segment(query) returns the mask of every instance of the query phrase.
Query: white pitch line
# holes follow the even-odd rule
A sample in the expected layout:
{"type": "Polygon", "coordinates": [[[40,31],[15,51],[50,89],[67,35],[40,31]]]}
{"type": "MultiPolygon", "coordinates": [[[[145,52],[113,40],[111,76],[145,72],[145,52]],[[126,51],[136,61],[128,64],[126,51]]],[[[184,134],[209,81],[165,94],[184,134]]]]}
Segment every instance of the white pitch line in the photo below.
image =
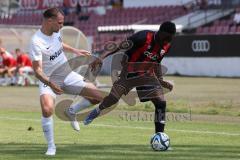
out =
{"type": "Polygon", "coordinates": [[[172,129],[167,129],[170,131],[182,132],[195,133],[211,134],[221,135],[234,136],[240,136],[240,133],[236,133],[222,132],[218,132],[208,131],[204,131],[190,130],[186,130],[172,129]]]}
{"type": "MultiPolygon", "coordinates": [[[[172,129],[168,129],[168,131],[179,132],[191,133],[206,134],[224,135],[229,136],[240,136],[240,133],[236,133],[222,132],[205,131],[193,130],[188,130],[172,129]]],[[[117,128],[135,129],[152,130],[153,130],[153,128],[143,127],[126,126],[113,125],[107,124],[91,124],[90,126],[102,127],[117,128]]],[[[41,120],[35,119],[18,118],[14,117],[16,118],[10,117],[4,117],[0,116],[0,119],[18,121],[24,121],[37,122],[41,122],[41,120]]],[[[54,123],[66,123],[64,124],[69,123],[66,121],[58,121],[54,123]]]]}
{"type": "MultiPolygon", "coordinates": [[[[240,134],[236,133],[221,132],[205,131],[191,130],[187,130],[171,129],[167,129],[168,131],[181,132],[192,133],[207,134],[225,135],[230,136],[240,136],[240,134]]],[[[143,127],[126,126],[117,126],[102,124],[92,124],[95,126],[100,127],[104,127],[119,128],[135,129],[137,129],[152,130],[153,130],[153,128],[143,127]]]]}

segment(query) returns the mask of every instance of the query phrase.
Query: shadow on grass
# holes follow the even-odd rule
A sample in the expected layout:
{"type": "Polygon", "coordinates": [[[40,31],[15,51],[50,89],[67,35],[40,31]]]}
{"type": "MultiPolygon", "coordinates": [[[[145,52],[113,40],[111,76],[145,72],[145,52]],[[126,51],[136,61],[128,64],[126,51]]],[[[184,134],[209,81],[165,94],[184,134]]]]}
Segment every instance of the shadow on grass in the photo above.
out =
{"type": "Polygon", "coordinates": [[[9,159],[26,159],[24,160],[33,159],[81,159],[86,160],[101,159],[112,160],[133,159],[144,160],[142,159],[152,160],[161,159],[168,160],[172,159],[193,160],[199,160],[203,159],[214,160],[221,160],[230,159],[235,160],[240,159],[239,149],[240,145],[238,146],[202,145],[177,145],[173,146],[173,150],[164,152],[156,152],[151,149],[149,145],[107,145],[97,145],[75,144],[57,144],[57,155],[54,157],[48,157],[44,156],[44,151],[46,150],[46,146],[42,144],[30,144],[12,143],[6,144],[0,143],[0,159],[8,160],[9,159]]]}

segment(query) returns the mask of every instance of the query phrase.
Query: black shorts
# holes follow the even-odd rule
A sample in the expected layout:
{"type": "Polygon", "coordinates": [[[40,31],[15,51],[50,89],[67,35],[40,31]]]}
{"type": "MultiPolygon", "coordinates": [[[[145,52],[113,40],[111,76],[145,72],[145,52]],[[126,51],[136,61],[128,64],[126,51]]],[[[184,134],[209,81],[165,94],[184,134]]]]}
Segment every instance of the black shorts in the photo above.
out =
{"type": "Polygon", "coordinates": [[[144,75],[138,76],[128,75],[128,76],[121,74],[119,77],[119,79],[115,81],[113,85],[124,89],[124,93],[122,94],[126,95],[134,88],[136,88],[137,94],[141,102],[145,102],[153,99],[157,97],[159,98],[159,97],[164,99],[163,92],[163,90],[157,77],[155,76],[148,76],[144,75]]]}

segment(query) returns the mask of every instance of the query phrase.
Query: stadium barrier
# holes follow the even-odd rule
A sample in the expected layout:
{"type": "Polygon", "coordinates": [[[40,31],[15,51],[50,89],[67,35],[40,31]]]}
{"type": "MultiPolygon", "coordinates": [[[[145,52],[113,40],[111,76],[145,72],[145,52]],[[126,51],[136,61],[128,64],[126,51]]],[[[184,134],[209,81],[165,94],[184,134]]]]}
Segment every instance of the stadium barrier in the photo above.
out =
{"type": "MultiPolygon", "coordinates": [[[[240,35],[180,35],[175,37],[172,48],[171,48],[169,53],[164,57],[162,64],[167,67],[168,71],[167,74],[170,75],[198,76],[223,77],[240,77],[240,53],[239,55],[240,47],[239,42],[240,35]]],[[[111,65],[111,56],[105,60],[103,64],[102,73],[110,74],[110,70],[109,66],[111,65]]]]}
{"type": "Polygon", "coordinates": [[[173,42],[173,45],[169,54],[165,57],[168,57],[162,63],[167,66],[168,70],[168,74],[175,74],[193,76],[203,76],[236,77],[240,77],[240,53],[239,55],[240,46],[238,42],[240,37],[240,35],[193,35],[189,36],[177,36],[173,42]]]}

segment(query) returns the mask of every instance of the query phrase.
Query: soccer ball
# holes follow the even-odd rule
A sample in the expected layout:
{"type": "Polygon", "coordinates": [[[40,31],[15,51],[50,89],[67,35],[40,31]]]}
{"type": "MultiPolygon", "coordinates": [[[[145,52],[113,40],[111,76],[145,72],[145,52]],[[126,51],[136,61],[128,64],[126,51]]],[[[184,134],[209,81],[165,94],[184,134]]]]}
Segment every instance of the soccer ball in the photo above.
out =
{"type": "Polygon", "coordinates": [[[170,144],[170,140],[167,134],[162,132],[157,132],[159,133],[155,133],[151,138],[150,143],[153,150],[158,151],[165,151],[169,148],[170,144]]]}

